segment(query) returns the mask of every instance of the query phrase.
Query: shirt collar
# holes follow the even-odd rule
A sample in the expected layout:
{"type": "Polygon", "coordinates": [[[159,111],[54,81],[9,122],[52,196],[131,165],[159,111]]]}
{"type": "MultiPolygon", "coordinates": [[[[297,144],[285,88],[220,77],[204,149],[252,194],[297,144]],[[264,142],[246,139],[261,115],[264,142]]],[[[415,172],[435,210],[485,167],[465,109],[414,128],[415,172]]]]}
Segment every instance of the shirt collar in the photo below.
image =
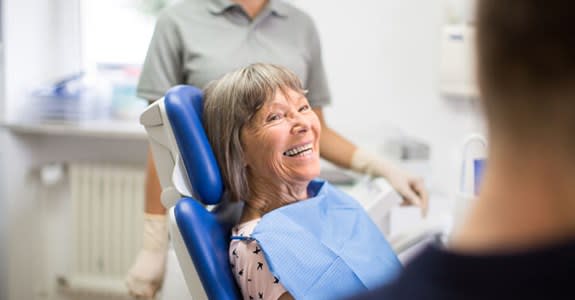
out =
{"type": "Polygon", "coordinates": [[[268,6],[269,8],[272,12],[273,13],[281,17],[287,17],[288,15],[288,10],[285,3],[284,3],[280,0],[269,0],[268,6]]]}
{"type": "Polygon", "coordinates": [[[210,0],[210,2],[208,6],[209,11],[215,14],[221,14],[225,11],[231,7],[233,7],[239,5],[229,0],[210,0]]]}
{"type": "MultiPolygon", "coordinates": [[[[239,4],[235,3],[230,0],[210,0],[208,7],[209,11],[215,14],[221,14],[230,8],[233,7],[239,6],[239,4]]],[[[273,14],[283,17],[287,16],[287,9],[285,5],[282,1],[278,0],[269,0],[267,7],[273,14]]]]}

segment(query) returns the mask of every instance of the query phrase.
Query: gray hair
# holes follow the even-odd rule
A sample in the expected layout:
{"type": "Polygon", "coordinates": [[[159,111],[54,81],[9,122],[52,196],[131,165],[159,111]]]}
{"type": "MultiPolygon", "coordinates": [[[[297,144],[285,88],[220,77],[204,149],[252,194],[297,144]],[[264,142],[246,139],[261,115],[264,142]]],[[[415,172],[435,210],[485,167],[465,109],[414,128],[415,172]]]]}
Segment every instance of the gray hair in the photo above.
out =
{"type": "Polygon", "coordinates": [[[285,94],[290,89],[305,94],[301,82],[297,76],[286,68],[279,65],[256,63],[226,74],[218,80],[210,82],[204,90],[203,124],[209,141],[212,147],[222,174],[226,191],[234,202],[249,197],[249,185],[245,165],[243,145],[241,139],[241,132],[245,125],[249,124],[256,113],[267,101],[271,101],[278,90],[285,94]]]}

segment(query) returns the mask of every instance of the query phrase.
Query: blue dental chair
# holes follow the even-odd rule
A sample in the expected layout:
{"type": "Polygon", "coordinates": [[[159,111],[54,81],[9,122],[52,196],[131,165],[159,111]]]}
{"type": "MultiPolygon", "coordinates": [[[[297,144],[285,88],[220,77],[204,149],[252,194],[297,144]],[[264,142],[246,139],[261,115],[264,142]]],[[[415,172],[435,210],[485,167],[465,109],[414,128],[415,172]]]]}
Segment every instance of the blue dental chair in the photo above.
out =
{"type": "Polygon", "coordinates": [[[169,209],[170,231],[173,246],[184,275],[188,288],[193,299],[240,299],[240,294],[230,269],[228,257],[229,233],[231,228],[236,222],[241,210],[240,204],[223,203],[223,184],[218,166],[202,125],[202,115],[203,107],[201,90],[192,86],[179,85],[170,89],[165,96],[152,104],[141,114],[140,123],[145,126],[162,188],[161,200],[164,206],[169,209]]]}

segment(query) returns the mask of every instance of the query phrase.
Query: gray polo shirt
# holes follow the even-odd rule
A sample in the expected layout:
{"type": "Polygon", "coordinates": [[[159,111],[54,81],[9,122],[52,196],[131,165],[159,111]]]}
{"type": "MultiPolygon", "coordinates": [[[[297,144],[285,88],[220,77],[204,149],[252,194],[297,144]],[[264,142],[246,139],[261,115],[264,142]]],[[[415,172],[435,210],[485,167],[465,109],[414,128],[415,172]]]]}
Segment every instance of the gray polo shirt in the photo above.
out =
{"type": "Polygon", "coordinates": [[[151,41],[138,85],[138,96],[150,100],[158,99],[171,87],[178,84],[190,84],[202,88],[209,82],[220,77],[225,73],[255,62],[273,63],[288,67],[300,77],[305,89],[309,90],[307,96],[312,106],[322,106],[331,102],[321,55],[321,47],[316,28],[311,18],[302,11],[287,3],[277,0],[270,0],[267,6],[255,19],[251,20],[239,5],[227,0],[184,0],[164,10],[158,18],[154,33],[151,41]]]}

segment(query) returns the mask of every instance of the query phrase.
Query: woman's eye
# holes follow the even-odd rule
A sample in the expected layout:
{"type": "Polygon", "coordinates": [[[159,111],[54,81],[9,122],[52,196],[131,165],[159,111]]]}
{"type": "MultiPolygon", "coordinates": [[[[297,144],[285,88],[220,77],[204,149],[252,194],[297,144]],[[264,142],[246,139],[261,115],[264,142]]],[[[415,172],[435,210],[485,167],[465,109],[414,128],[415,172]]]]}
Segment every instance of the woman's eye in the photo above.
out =
{"type": "Polygon", "coordinates": [[[276,121],[280,119],[281,116],[278,114],[273,114],[269,116],[268,116],[266,120],[268,122],[276,121]]]}
{"type": "Polygon", "coordinates": [[[310,106],[306,104],[307,105],[302,105],[304,106],[300,107],[299,112],[306,111],[310,109],[310,106]]]}

